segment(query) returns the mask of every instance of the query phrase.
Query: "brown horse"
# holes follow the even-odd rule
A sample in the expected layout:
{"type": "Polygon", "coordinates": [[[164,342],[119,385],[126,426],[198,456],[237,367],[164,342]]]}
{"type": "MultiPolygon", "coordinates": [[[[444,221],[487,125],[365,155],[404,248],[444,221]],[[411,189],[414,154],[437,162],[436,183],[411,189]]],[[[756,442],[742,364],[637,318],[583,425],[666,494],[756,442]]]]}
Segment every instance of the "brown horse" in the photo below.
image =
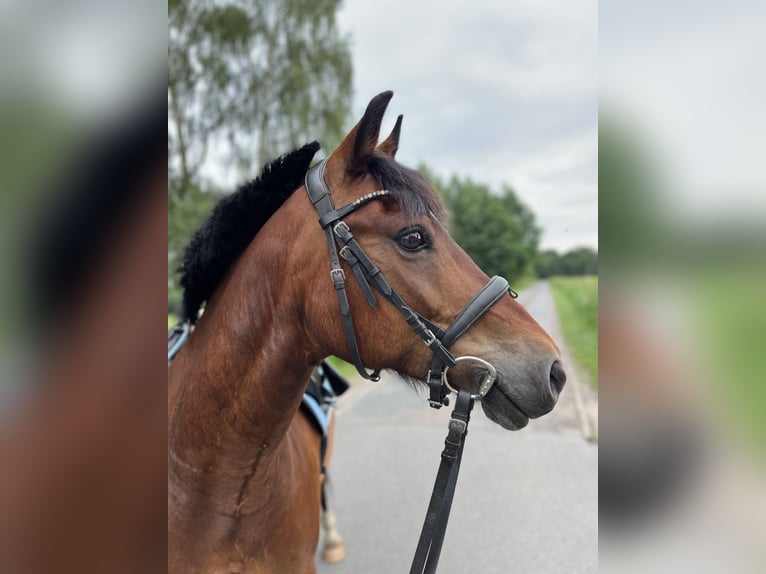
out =
{"type": "MultiPolygon", "coordinates": [[[[169,370],[168,561],[169,572],[253,572],[304,573],[316,571],[313,560],[318,538],[320,490],[318,457],[306,456],[308,436],[295,415],[313,368],[330,353],[352,361],[329,269],[330,263],[324,233],[301,182],[317,147],[311,144],[284,157],[265,170],[260,179],[226,200],[191,244],[191,256],[184,264],[186,317],[193,319],[200,304],[207,299],[206,309],[192,336],[169,370]]],[[[363,117],[328,159],[323,177],[338,206],[385,188],[388,193],[378,195],[344,219],[360,244],[409,306],[437,325],[448,325],[488,278],[450,237],[441,220],[442,209],[435,193],[420,174],[395,162],[401,120],[387,139],[377,146],[382,117],[392,94],[388,91],[373,98],[363,117]]],[[[449,349],[457,355],[478,355],[496,367],[498,379],[481,404],[488,417],[507,429],[517,429],[553,409],[564,381],[556,344],[515,300],[505,295],[449,349]]],[[[349,280],[347,291],[361,357],[367,367],[391,369],[415,379],[425,379],[432,351],[418,339],[395,307],[384,300],[372,308],[359,284],[349,280]]],[[[461,364],[450,371],[450,382],[459,388],[474,388],[483,371],[461,364]]]]}

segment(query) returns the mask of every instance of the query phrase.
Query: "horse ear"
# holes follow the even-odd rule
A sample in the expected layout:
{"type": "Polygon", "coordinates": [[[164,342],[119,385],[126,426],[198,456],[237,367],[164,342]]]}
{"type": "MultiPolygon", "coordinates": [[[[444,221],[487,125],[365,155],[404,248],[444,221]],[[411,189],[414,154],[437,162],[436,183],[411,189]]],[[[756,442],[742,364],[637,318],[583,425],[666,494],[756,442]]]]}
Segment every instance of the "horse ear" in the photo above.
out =
{"type": "Polygon", "coordinates": [[[387,138],[377,146],[378,150],[392,157],[395,157],[399,144],[399,139],[403,117],[403,115],[398,115],[394,128],[387,138]]]}
{"type": "Polygon", "coordinates": [[[388,104],[393,95],[393,91],[385,91],[374,97],[370,102],[362,118],[346,137],[333,155],[345,161],[346,171],[355,175],[359,175],[365,172],[367,160],[371,157],[375,150],[383,117],[388,104]]]}

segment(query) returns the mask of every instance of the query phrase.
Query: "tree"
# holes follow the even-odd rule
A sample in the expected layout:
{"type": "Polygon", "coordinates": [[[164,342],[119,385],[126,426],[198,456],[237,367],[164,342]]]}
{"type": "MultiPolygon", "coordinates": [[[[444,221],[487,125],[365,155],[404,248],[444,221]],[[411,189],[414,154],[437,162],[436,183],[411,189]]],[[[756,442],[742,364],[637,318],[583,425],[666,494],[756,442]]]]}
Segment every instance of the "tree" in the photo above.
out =
{"type": "Polygon", "coordinates": [[[539,255],[536,262],[536,269],[539,277],[546,278],[557,275],[593,275],[598,274],[598,253],[593,249],[586,247],[580,247],[571,250],[561,255],[552,250],[546,250],[539,255]]]}
{"type": "Polygon", "coordinates": [[[190,185],[181,201],[169,202],[168,207],[168,299],[169,311],[178,312],[182,294],[176,280],[176,272],[186,244],[194,230],[199,226],[215,204],[219,194],[210,189],[204,191],[195,185],[190,185]]]}
{"type": "Polygon", "coordinates": [[[610,266],[630,269],[646,258],[653,259],[659,252],[666,252],[670,240],[667,235],[668,226],[663,210],[658,209],[662,187],[658,180],[649,147],[638,137],[613,117],[608,111],[600,111],[599,132],[599,235],[606,238],[606,256],[610,266]]]}
{"type": "Polygon", "coordinates": [[[533,212],[520,201],[512,188],[504,185],[498,193],[493,193],[488,186],[454,176],[445,183],[425,170],[432,182],[444,199],[448,212],[448,227],[453,237],[488,275],[501,275],[512,280],[531,273],[536,256],[540,233],[533,212]]]}
{"type": "Polygon", "coordinates": [[[545,250],[539,254],[535,263],[535,268],[537,276],[543,279],[562,274],[560,260],[560,256],[555,250],[545,250]]]}
{"type": "Polygon", "coordinates": [[[169,4],[169,138],[172,168],[185,183],[195,177],[206,158],[211,139],[227,145],[227,155],[247,175],[255,162],[259,168],[273,157],[310,139],[324,139],[326,144],[336,143],[342,135],[351,101],[351,61],[347,38],[339,34],[335,21],[340,0],[171,0],[169,4]]]}
{"type": "MultiPolygon", "coordinates": [[[[208,192],[215,189],[215,182],[203,181],[201,170],[214,146],[218,161],[223,157],[240,179],[251,177],[272,158],[307,141],[318,139],[329,150],[341,140],[350,107],[352,70],[348,38],[339,33],[335,21],[341,0],[169,0],[168,151],[169,201],[169,270],[174,270],[177,253],[212,203],[208,192]]],[[[169,287],[173,285],[171,273],[169,287]]]]}
{"type": "Polygon", "coordinates": [[[562,274],[569,275],[586,275],[598,273],[598,255],[593,249],[586,247],[579,247],[566,252],[561,258],[561,262],[562,274]]]}

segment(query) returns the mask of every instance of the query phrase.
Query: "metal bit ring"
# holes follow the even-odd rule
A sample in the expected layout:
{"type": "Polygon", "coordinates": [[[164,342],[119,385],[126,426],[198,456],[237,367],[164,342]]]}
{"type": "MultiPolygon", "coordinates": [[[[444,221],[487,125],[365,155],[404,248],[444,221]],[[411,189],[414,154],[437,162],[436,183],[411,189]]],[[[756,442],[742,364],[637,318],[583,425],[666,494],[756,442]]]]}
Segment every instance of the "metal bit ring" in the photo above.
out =
{"type": "MultiPolygon", "coordinates": [[[[484,359],[472,356],[455,357],[455,364],[464,361],[472,361],[480,363],[487,371],[482,380],[479,386],[478,393],[472,393],[471,398],[475,400],[481,400],[488,392],[494,383],[497,377],[497,372],[493,365],[484,359]]],[[[458,390],[449,383],[447,376],[448,371],[450,367],[446,367],[442,374],[442,382],[452,392],[458,393],[458,390]]]]}

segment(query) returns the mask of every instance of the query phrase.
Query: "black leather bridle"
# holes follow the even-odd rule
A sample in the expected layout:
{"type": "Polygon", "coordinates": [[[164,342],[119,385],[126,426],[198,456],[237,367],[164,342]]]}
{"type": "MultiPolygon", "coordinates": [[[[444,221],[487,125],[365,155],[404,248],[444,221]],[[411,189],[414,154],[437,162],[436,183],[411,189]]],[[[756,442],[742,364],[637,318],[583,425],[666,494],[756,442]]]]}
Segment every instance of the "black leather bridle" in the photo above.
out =
{"type": "Polygon", "coordinates": [[[331,264],[330,274],[339,302],[346,339],[354,365],[362,377],[369,380],[379,380],[379,369],[369,373],[363,365],[359,351],[346,290],[346,280],[340,259],[346,260],[355,276],[369,305],[376,308],[377,302],[372,288],[397,308],[413,330],[431,350],[433,355],[427,377],[429,388],[429,404],[436,409],[449,404],[448,396],[451,390],[457,393],[455,408],[452,414],[441,463],[410,574],[432,573],[436,570],[456,483],[471,411],[475,400],[482,400],[496,380],[496,369],[486,360],[471,356],[455,357],[448,350],[470,327],[507,294],[517,296],[504,278],[494,276],[464,307],[448,327],[444,330],[410,307],[387,281],[379,269],[364,252],[343,218],[369,202],[390,194],[386,189],[365,195],[342,207],[335,209],[324,175],[327,159],[308,170],[304,181],[308,196],[320,216],[319,223],[325,232],[331,264]],[[448,369],[462,361],[478,362],[486,371],[476,394],[453,388],[447,380],[448,369]]]}

